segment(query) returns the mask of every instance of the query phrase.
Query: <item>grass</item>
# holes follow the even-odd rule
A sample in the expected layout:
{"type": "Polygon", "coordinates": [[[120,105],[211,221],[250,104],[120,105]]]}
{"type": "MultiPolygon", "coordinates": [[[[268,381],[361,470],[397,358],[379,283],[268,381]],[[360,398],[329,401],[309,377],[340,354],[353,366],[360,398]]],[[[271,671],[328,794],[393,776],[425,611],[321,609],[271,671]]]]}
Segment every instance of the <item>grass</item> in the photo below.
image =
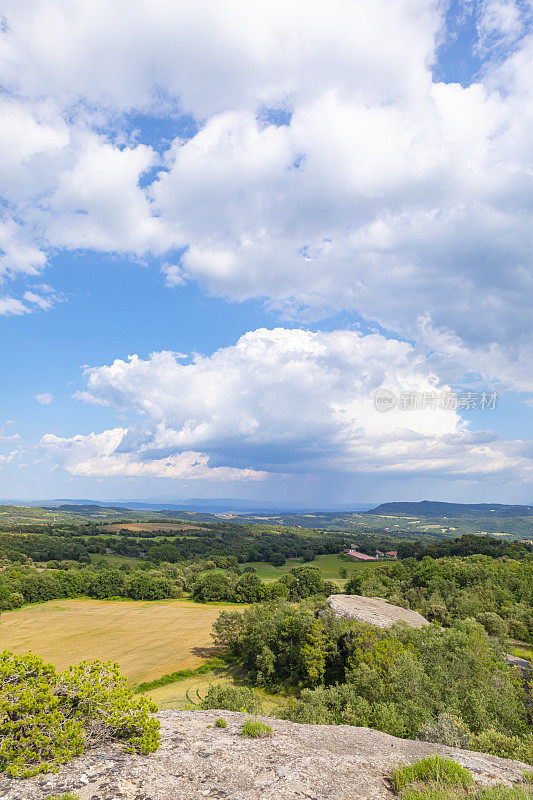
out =
{"type": "Polygon", "coordinates": [[[122,556],[107,554],[90,554],[90,559],[92,563],[97,564],[102,562],[119,567],[125,564],[134,567],[147,563],[143,559],[132,557],[122,556]]]}
{"type": "Polygon", "coordinates": [[[391,772],[391,781],[397,793],[407,785],[422,782],[429,782],[440,785],[453,785],[467,788],[473,784],[473,779],[471,774],[468,770],[452,760],[435,755],[424,758],[412,764],[401,764],[391,772]]]}
{"type": "Polygon", "coordinates": [[[44,798],[44,800],[79,800],[79,796],[73,793],[69,792],[58,795],[50,795],[44,798]]]}
{"type": "Polygon", "coordinates": [[[512,655],[521,658],[531,661],[533,661],[533,646],[525,643],[521,643],[513,646],[512,651],[512,655]]]}
{"type": "Polygon", "coordinates": [[[145,693],[149,691],[201,675],[209,673],[225,667],[224,661],[216,657],[205,662],[195,669],[188,669],[175,671],[152,681],[145,682],[138,685],[135,690],[136,693],[145,693]]]}
{"type": "MultiPolygon", "coordinates": [[[[346,579],[341,579],[339,573],[341,569],[347,569],[347,580],[357,571],[364,569],[373,569],[378,562],[368,562],[364,563],[360,562],[346,561],[334,554],[317,556],[312,562],[305,562],[305,565],[317,567],[321,571],[323,578],[335,580],[342,587],[346,581],[346,579]]],[[[303,562],[299,559],[289,559],[283,567],[276,567],[266,562],[255,562],[241,566],[251,566],[255,568],[259,577],[266,581],[272,581],[290,572],[293,567],[302,566],[303,562]]]]}
{"type": "MultiPolygon", "coordinates": [[[[211,686],[237,687],[243,685],[235,667],[227,667],[223,669],[218,669],[205,673],[197,672],[193,676],[143,692],[148,697],[155,702],[161,710],[170,709],[181,709],[198,707],[205,698],[211,686]]],[[[262,713],[270,714],[272,710],[286,703],[290,698],[288,694],[277,693],[273,694],[256,688],[256,693],[260,696],[262,713]]]]}
{"type": "Polygon", "coordinates": [[[241,736],[248,738],[263,738],[272,736],[273,731],[272,727],[258,720],[252,719],[247,719],[241,727],[241,736]]]}
{"type": "Polygon", "coordinates": [[[145,693],[147,697],[154,701],[160,710],[171,709],[181,709],[198,707],[207,694],[211,685],[234,685],[231,676],[226,672],[221,673],[217,671],[193,676],[189,678],[151,690],[145,693]]]}
{"type": "Polygon", "coordinates": [[[532,800],[533,795],[527,787],[518,785],[508,786],[502,784],[478,789],[471,791],[461,789],[455,786],[444,786],[436,784],[409,786],[400,793],[401,800],[532,800]]]}
{"type": "Polygon", "coordinates": [[[66,599],[24,606],[20,609],[3,613],[0,624],[2,647],[19,654],[30,650],[62,669],[81,660],[98,658],[118,662],[123,672],[133,685],[158,679],[162,676],[183,669],[195,669],[203,664],[207,658],[217,655],[211,636],[212,625],[225,605],[208,605],[179,600],[151,601],[103,601],[87,599],[66,599]]]}
{"type": "Polygon", "coordinates": [[[435,755],[420,760],[412,764],[402,764],[391,773],[391,782],[402,800],[533,800],[533,790],[528,784],[528,773],[524,773],[521,784],[510,786],[499,784],[484,788],[474,787],[471,772],[452,760],[435,755]]]}
{"type": "Polygon", "coordinates": [[[225,728],[227,727],[227,723],[225,719],[223,718],[218,718],[215,722],[215,727],[220,728],[225,728]]]}

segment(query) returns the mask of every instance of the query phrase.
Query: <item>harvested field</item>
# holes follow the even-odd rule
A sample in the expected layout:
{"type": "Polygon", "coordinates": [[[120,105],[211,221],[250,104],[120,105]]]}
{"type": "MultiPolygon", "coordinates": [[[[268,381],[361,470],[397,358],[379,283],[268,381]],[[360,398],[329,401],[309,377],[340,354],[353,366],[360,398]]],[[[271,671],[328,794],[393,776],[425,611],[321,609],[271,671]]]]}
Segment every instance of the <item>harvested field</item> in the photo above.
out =
{"type": "Polygon", "coordinates": [[[112,523],[102,526],[102,530],[114,533],[123,530],[128,530],[134,532],[146,531],[151,532],[163,531],[178,534],[183,531],[192,530],[203,530],[201,526],[185,523],[169,523],[165,522],[157,523],[132,523],[126,522],[124,523],[112,523]]]}
{"type": "Polygon", "coordinates": [[[202,605],[180,600],[152,601],[103,601],[87,599],[64,599],[26,606],[20,609],[2,614],[0,626],[0,646],[20,654],[30,650],[62,669],[68,665],[86,659],[99,659],[117,661],[132,684],[153,680],[176,670],[196,667],[216,654],[210,634],[213,623],[223,609],[236,606],[202,605]]]}

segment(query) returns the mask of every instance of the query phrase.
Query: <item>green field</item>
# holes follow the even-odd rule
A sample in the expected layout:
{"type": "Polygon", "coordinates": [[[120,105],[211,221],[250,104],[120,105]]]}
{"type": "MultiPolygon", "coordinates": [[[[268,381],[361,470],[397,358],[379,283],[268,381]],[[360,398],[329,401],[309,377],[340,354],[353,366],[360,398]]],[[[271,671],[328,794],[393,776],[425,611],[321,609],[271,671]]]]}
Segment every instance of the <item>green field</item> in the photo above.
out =
{"type": "Polygon", "coordinates": [[[526,643],[513,643],[513,647],[511,651],[513,655],[533,662],[533,646],[526,643]]]}
{"type": "Polygon", "coordinates": [[[232,684],[233,682],[230,676],[224,673],[212,672],[195,676],[146,692],[146,696],[150,697],[160,709],[182,709],[189,706],[198,706],[205,697],[210,686],[217,684],[232,684]]]}
{"type": "Polygon", "coordinates": [[[132,567],[136,567],[142,564],[146,564],[145,560],[133,557],[113,555],[111,554],[91,554],[90,559],[93,564],[97,564],[103,562],[119,567],[122,565],[126,564],[132,567]]]}
{"type": "Polygon", "coordinates": [[[61,669],[85,659],[117,660],[123,672],[133,684],[152,680],[180,669],[195,668],[217,653],[210,636],[213,623],[222,609],[236,606],[199,604],[184,600],[146,601],[104,601],[85,599],[66,599],[25,606],[20,609],[3,613],[0,618],[0,647],[19,653],[32,651],[61,669]]]}
{"type": "MultiPolygon", "coordinates": [[[[144,693],[154,701],[160,709],[181,709],[198,707],[207,694],[210,686],[215,685],[238,685],[242,684],[236,668],[230,667],[190,677],[144,693]]],[[[273,694],[256,687],[256,690],[263,700],[263,712],[268,713],[276,706],[288,701],[289,694],[273,694]]]]}
{"type": "MultiPolygon", "coordinates": [[[[305,562],[305,565],[319,568],[324,578],[335,580],[342,587],[346,581],[340,578],[339,572],[343,568],[347,570],[347,580],[356,571],[372,569],[380,562],[365,562],[345,561],[335,554],[318,556],[311,562],[305,562]]],[[[255,562],[241,566],[251,566],[255,568],[259,577],[266,581],[272,581],[290,572],[293,567],[302,566],[303,562],[299,559],[289,559],[283,567],[276,567],[266,562],[255,562]]]]}

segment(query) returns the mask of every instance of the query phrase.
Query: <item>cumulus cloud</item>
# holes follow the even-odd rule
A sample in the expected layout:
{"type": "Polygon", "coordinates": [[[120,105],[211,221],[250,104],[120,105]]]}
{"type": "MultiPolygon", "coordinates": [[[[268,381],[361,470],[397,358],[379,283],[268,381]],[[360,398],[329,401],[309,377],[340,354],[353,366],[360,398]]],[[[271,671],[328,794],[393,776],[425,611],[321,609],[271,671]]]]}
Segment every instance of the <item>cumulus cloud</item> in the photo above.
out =
{"type": "MultiPolygon", "coordinates": [[[[162,257],[162,272],[169,287],[194,279],[212,292],[237,300],[260,297],[286,317],[315,318],[347,308],[431,352],[438,341],[439,368],[456,381],[467,362],[482,365],[484,376],[522,390],[531,389],[533,343],[528,308],[532,292],[532,188],[533,38],[528,27],[530,4],[504,0],[485,0],[475,5],[482,68],[470,87],[433,81],[432,69],[445,28],[445,5],[432,0],[305,0],[251,4],[244,1],[187,0],[179,3],[32,0],[24,4],[6,0],[0,62],[6,93],[1,99],[0,184],[6,200],[0,225],[0,267],[6,275],[40,271],[51,248],[91,248],[140,256],[150,253],[162,257]],[[193,116],[199,130],[189,141],[180,136],[156,148],[136,141],[130,116],[157,114],[171,119],[185,111],[193,116]]],[[[17,300],[10,313],[23,313],[33,307],[17,300]]]]}
{"type": "Polygon", "coordinates": [[[120,447],[127,433],[127,429],[115,428],[98,434],[78,435],[68,438],[59,437],[53,434],[43,435],[40,446],[54,453],[54,457],[63,456],[63,467],[71,474],[76,476],[115,477],[151,477],[187,480],[201,479],[215,481],[256,480],[263,478],[262,473],[254,470],[210,466],[208,454],[190,451],[184,451],[174,455],[159,459],[139,457],[130,452],[120,452],[120,447]]]}
{"type": "Polygon", "coordinates": [[[48,433],[41,442],[75,475],[153,475],[189,478],[194,471],[227,480],[231,474],[245,479],[322,472],[349,474],[365,473],[397,476],[439,474],[452,478],[500,475],[523,481],[531,469],[531,455],[522,443],[499,442],[493,434],[472,433],[454,408],[428,409],[412,412],[395,408],[383,414],[375,409],[374,393],[383,387],[399,396],[402,391],[433,392],[446,389],[411,345],[376,334],[364,335],[353,331],[315,332],[296,329],[261,329],[245,334],[232,346],[220,349],[208,357],[196,355],[186,364],[182,356],[162,351],[144,359],[134,356],[86,371],[86,387],[80,399],[110,406],[131,421],[128,428],[119,427],[99,434],[81,435],[63,439],[48,433]]]}
{"type": "Polygon", "coordinates": [[[528,180],[517,171],[518,155],[512,141],[521,131],[516,108],[480,87],[441,86],[433,86],[424,107],[417,110],[390,105],[372,107],[346,102],[333,93],[294,111],[290,125],[261,128],[252,113],[230,113],[212,118],[190,142],[177,144],[169,156],[169,168],[150,188],[162,216],[175,221],[176,245],[189,246],[182,260],[183,273],[213,290],[238,300],[261,295],[287,314],[306,307],[313,314],[349,308],[403,336],[424,342],[424,317],[443,340],[451,333],[465,350],[482,351],[490,375],[500,377],[491,366],[491,349],[501,347],[516,366],[514,378],[519,388],[527,388],[531,333],[526,297],[531,297],[531,204],[524,204],[528,180]]]}
{"type": "Polygon", "coordinates": [[[31,0],[22,6],[15,0],[5,0],[3,11],[5,21],[0,65],[7,90],[36,100],[48,94],[70,109],[80,103],[121,112],[159,109],[166,113],[178,106],[201,119],[228,108],[254,108],[297,95],[305,97],[340,86],[371,101],[418,92],[427,81],[425,67],[433,55],[434,38],[443,20],[440,4],[431,0],[332,0],[327,5],[319,0],[272,0],[268,4],[231,0],[222,4],[214,0],[191,0],[147,5],[140,0],[114,2],[77,0],[31,0]]]}

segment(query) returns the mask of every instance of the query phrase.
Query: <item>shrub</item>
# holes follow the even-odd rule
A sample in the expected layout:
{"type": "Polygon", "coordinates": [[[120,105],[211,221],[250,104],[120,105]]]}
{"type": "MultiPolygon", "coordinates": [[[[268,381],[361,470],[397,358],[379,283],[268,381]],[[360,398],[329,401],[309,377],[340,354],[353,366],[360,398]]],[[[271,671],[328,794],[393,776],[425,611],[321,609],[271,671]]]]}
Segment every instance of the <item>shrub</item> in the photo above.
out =
{"type": "Polygon", "coordinates": [[[518,640],[527,641],[529,637],[529,632],[527,626],[523,621],[512,618],[508,620],[508,631],[509,635],[518,640]]]}
{"type": "Polygon", "coordinates": [[[0,770],[13,777],[28,777],[42,772],[57,771],[59,765],[82,753],[86,746],[105,740],[118,739],[127,741],[131,747],[145,753],[155,750],[159,744],[159,722],[150,717],[150,712],[158,709],[144,697],[135,698],[126,685],[126,680],[120,673],[117,665],[99,662],[84,662],[59,674],[53,665],[30,653],[19,657],[5,650],[0,656],[0,770]]]}
{"type": "Polygon", "coordinates": [[[241,731],[241,735],[248,738],[262,738],[272,736],[273,730],[271,726],[258,720],[248,719],[242,726],[241,731]]]}
{"type": "Polygon", "coordinates": [[[412,764],[402,764],[393,770],[391,774],[391,781],[396,791],[400,791],[403,787],[420,782],[429,782],[441,785],[452,785],[467,788],[473,784],[473,779],[471,774],[468,770],[452,760],[435,755],[424,758],[412,764]]]}
{"type": "Polygon", "coordinates": [[[527,734],[521,737],[517,736],[510,736],[493,729],[489,729],[476,735],[471,735],[469,742],[469,749],[475,750],[506,758],[517,759],[529,764],[533,764],[533,734],[527,734]]]}
{"type": "Polygon", "coordinates": [[[150,712],[157,712],[157,706],[145,697],[135,697],[132,691],[127,686],[126,678],[120,673],[118,664],[104,663],[97,660],[92,662],[85,661],[75,666],[68,667],[60,676],[60,684],[68,693],[70,697],[76,697],[76,713],[83,715],[87,745],[111,739],[126,740],[132,748],[144,754],[155,751],[160,741],[158,721],[150,717],[150,712]]]}
{"type": "Polygon", "coordinates": [[[493,612],[484,612],[477,614],[476,619],[482,624],[489,635],[499,637],[503,636],[507,631],[507,624],[499,615],[493,612]]]}
{"type": "Polygon", "coordinates": [[[79,800],[79,796],[71,792],[67,792],[59,795],[50,795],[43,799],[45,800],[79,800]]]}
{"type": "Polygon", "coordinates": [[[201,703],[201,708],[206,709],[226,709],[232,711],[242,711],[253,714],[260,713],[262,704],[261,699],[255,691],[249,688],[241,687],[215,685],[210,687],[206,696],[201,703]]]}
{"type": "Polygon", "coordinates": [[[227,727],[227,723],[225,719],[223,718],[218,718],[215,723],[215,726],[219,728],[225,728],[227,727]]]}
{"type": "Polygon", "coordinates": [[[460,718],[452,714],[442,712],[436,720],[430,720],[423,725],[416,736],[419,740],[444,744],[451,747],[467,748],[469,745],[469,732],[468,728],[460,718]]]}

